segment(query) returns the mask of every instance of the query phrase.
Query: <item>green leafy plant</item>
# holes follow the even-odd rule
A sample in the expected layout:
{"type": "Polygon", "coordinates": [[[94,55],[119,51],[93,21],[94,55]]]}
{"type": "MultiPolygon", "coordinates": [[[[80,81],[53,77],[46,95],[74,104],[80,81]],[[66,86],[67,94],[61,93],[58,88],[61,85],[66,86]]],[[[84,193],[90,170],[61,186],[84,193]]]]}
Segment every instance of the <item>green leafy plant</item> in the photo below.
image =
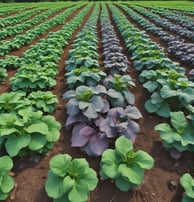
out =
{"type": "Polygon", "coordinates": [[[100,80],[101,82],[104,77],[105,79],[106,73],[97,68],[92,68],[80,67],[82,68],[77,68],[65,74],[65,75],[67,78],[67,83],[69,88],[72,89],[73,89],[81,85],[95,86],[100,83],[100,80]]]}
{"type": "Polygon", "coordinates": [[[182,202],[193,202],[194,200],[194,180],[192,176],[188,173],[185,173],[180,179],[180,183],[183,187],[185,191],[184,196],[183,194],[182,202]]]}
{"type": "Polygon", "coordinates": [[[138,152],[133,151],[133,145],[131,141],[125,137],[121,136],[116,140],[115,145],[115,149],[106,149],[102,155],[101,163],[100,174],[104,179],[111,178],[109,179],[114,179],[115,181],[116,186],[122,191],[127,191],[141,184],[143,180],[144,174],[144,170],[146,169],[150,169],[154,166],[154,161],[152,157],[147,153],[143,151],[139,150],[138,152]]]}
{"type": "Polygon", "coordinates": [[[166,79],[160,80],[159,81],[162,87],[158,92],[154,92],[151,96],[151,100],[150,98],[145,104],[145,109],[150,113],[154,113],[154,112],[160,116],[165,117],[169,117],[171,111],[187,110],[187,112],[194,112],[194,107],[193,109],[192,104],[194,101],[194,84],[185,77],[180,77],[178,73],[176,77],[171,77],[166,79]]]}
{"type": "Polygon", "coordinates": [[[96,186],[98,182],[98,179],[95,171],[91,168],[90,168],[86,159],[81,158],[79,159],[72,159],[71,155],[65,154],[58,154],[50,160],[50,170],[48,174],[48,178],[45,185],[45,189],[48,195],[48,196],[53,198],[53,202],[83,202],[87,201],[89,191],[92,191],[96,186]]]}
{"type": "Polygon", "coordinates": [[[191,122],[187,119],[182,111],[177,111],[179,112],[171,112],[170,115],[170,120],[171,120],[170,124],[166,123],[162,123],[155,126],[155,130],[159,132],[163,144],[166,149],[170,150],[172,158],[177,158],[179,157],[181,152],[186,151],[194,151],[193,133],[194,127],[191,122]]]}
{"type": "Polygon", "coordinates": [[[4,59],[0,59],[0,67],[2,67],[8,69],[15,69],[19,67],[20,67],[20,66],[22,59],[20,57],[12,55],[6,55],[4,59]]]}
{"type": "Polygon", "coordinates": [[[37,109],[42,110],[44,112],[52,113],[55,109],[56,104],[58,103],[58,99],[57,99],[56,95],[55,95],[50,91],[45,91],[47,92],[41,91],[37,91],[30,93],[28,97],[29,100],[34,108],[37,109]]]}
{"type": "Polygon", "coordinates": [[[155,91],[159,91],[166,82],[167,84],[167,80],[170,79],[175,81],[176,80],[181,78],[184,79],[184,74],[180,72],[177,72],[177,70],[171,70],[167,68],[158,68],[160,69],[152,70],[143,70],[139,76],[139,80],[144,83],[143,86],[151,93],[155,91]]]}
{"type": "Polygon", "coordinates": [[[10,192],[14,187],[14,182],[11,176],[9,176],[9,173],[13,166],[13,162],[11,158],[8,156],[4,156],[0,157],[0,201],[7,199],[8,195],[9,197],[10,192]]]}
{"type": "Polygon", "coordinates": [[[12,112],[13,113],[2,113],[0,121],[0,148],[5,148],[10,157],[19,156],[24,156],[33,153],[39,153],[43,154],[47,153],[50,148],[52,148],[54,142],[58,140],[60,134],[59,132],[61,125],[56,121],[54,117],[49,115],[43,116],[41,111],[33,111],[32,107],[28,107],[20,110],[16,113],[12,112]]]}
{"type": "Polygon", "coordinates": [[[1,68],[0,66],[0,82],[4,81],[8,75],[7,72],[8,71],[4,68],[1,68]]]}
{"type": "Polygon", "coordinates": [[[108,99],[114,108],[115,107],[124,107],[130,104],[134,104],[134,95],[130,92],[129,87],[134,87],[135,85],[135,84],[132,79],[129,75],[122,75],[114,74],[113,76],[111,75],[105,78],[104,83],[108,91],[108,99]]]}
{"type": "Polygon", "coordinates": [[[26,94],[25,92],[7,92],[9,93],[4,93],[0,95],[0,112],[3,113],[17,112],[19,109],[24,108],[30,105],[31,104],[29,100],[25,98],[26,94]]]}
{"type": "Polygon", "coordinates": [[[38,90],[47,89],[54,87],[56,84],[56,83],[55,79],[51,77],[46,73],[41,71],[39,73],[37,70],[36,74],[30,74],[26,72],[24,73],[16,73],[14,77],[10,78],[10,83],[12,86],[12,90],[15,91],[19,90],[23,90],[27,92],[34,90],[38,90]]]}

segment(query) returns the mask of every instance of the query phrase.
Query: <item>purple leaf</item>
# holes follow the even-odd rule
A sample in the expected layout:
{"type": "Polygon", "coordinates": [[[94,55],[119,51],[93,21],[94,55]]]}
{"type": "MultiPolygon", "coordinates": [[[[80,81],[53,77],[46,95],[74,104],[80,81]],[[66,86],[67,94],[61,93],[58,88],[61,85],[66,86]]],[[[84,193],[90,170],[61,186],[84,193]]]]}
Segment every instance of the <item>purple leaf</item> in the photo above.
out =
{"type": "Polygon", "coordinates": [[[100,156],[108,147],[108,140],[105,135],[104,133],[98,133],[92,136],[92,137],[89,141],[87,145],[82,148],[82,150],[86,152],[88,155],[93,156],[100,156]]]}
{"type": "Polygon", "coordinates": [[[68,115],[73,116],[79,113],[80,109],[79,111],[78,102],[75,98],[73,98],[69,100],[66,106],[67,111],[68,115]]]}
{"type": "Polygon", "coordinates": [[[90,135],[96,131],[92,128],[88,126],[84,123],[81,123],[77,125],[73,128],[71,142],[72,143],[71,146],[77,147],[81,147],[85,145],[88,141],[90,137],[90,135]]]}
{"type": "Polygon", "coordinates": [[[90,121],[82,114],[80,113],[74,116],[68,116],[67,121],[66,119],[66,124],[65,125],[67,129],[70,129],[74,124],[79,123],[87,123],[90,121]]]}

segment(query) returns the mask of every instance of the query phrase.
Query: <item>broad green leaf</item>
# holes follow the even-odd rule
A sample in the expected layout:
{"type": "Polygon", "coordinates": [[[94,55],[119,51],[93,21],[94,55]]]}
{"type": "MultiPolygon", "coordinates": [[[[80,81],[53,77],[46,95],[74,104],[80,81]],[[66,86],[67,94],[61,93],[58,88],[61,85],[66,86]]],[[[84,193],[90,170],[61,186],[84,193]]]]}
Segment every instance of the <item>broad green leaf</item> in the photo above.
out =
{"type": "Polygon", "coordinates": [[[77,159],[73,159],[72,161],[71,168],[71,172],[76,173],[80,176],[82,176],[80,175],[85,173],[89,166],[88,162],[85,160],[87,159],[81,158],[77,159]]]}
{"type": "Polygon", "coordinates": [[[110,96],[112,98],[118,98],[120,96],[120,92],[117,92],[117,91],[113,89],[109,89],[108,92],[108,96],[110,96]]]}
{"type": "Polygon", "coordinates": [[[13,177],[8,176],[10,175],[5,175],[2,180],[0,188],[3,193],[7,193],[11,191],[12,190],[14,186],[14,182],[12,178],[13,177]]]}
{"type": "Polygon", "coordinates": [[[45,189],[49,197],[53,197],[51,198],[55,199],[59,198],[63,196],[65,191],[64,192],[63,182],[63,178],[55,175],[52,171],[49,171],[48,176],[48,178],[45,185],[45,189]]]}
{"type": "Polygon", "coordinates": [[[180,133],[184,131],[184,130],[187,126],[187,124],[188,126],[187,121],[185,117],[183,112],[181,111],[177,111],[179,112],[172,112],[170,113],[171,121],[172,126],[178,131],[176,132],[180,132],[180,133]]]}
{"type": "Polygon", "coordinates": [[[40,123],[36,123],[32,124],[25,129],[26,132],[31,133],[38,133],[45,134],[45,135],[49,133],[48,128],[48,127],[45,123],[41,122],[40,123]]]}
{"type": "Polygon", "coordinates": [[[107,178],[116,178],[118,174],[118,168],[120,159],[117,159],[115,152],[115,150],[109,149],[108,149],[104,151],[102,155],[101,161],[101,165],[100,174],[102,177],[106,179],[107,178]]]}
{"type": "Polygon", "coordinates": [[[90,189],[90,191],[95,189],[97,185],[98,181],[97,175],[95,171],[92,169],[90,168],[86,170],[88,171],[83,174],[85,175],[82,175],[82,178],[84,179],[80,179],[84,182],[82,183],[86,183],[88,188],[89,191],[90,189]]]}
{"type": "Polygon", "coordinates": [[[70,176],[66,176],[63,180],[63,184],[64,192],[65,195],[68,194],[73,187],[75,183],[76,183],[74,179],[73,180],[70,176]]]}
{"type": "Polygon", "coordinates": [[[146,169],[151,169],[154,165],[154,159],[147,153],[143,151],[140,150],[136,152],[136,155],[134,160],[136,164],[138,164],[141,168],[146,169]]]}
{"type": "Polygon", "coordinates": [[[18,134],[20,131],[18,129],[14,128],[1,128],[0,131],[0,135],[3,136],[14,134],[18,134]]]}
{"type": "Polygon", "coordinates": [[[147,89],[150,93],[154,91],[158,86],[157,82],[149,81],[147,81],[147,82],[143,84],[143,87],[147,89]]]}
{"type": "Polygon", "coordinates": [[[121,164],[118,169],[119,174],[123,177],[129,180],[129,182],[137,185],[141,184],[142,180],[143,182],[144,173],[144,169],[141,168],[136,166],[132,167],[127,167],[127,165],[125,164],[121,164]]]}
{"type": "Polygon", "coordinates": [[[153,113],[157,111],[160,106],[161,105],[154,104],[153,105],[152,100],[147,100],[145,104],[145,108],[149,113],[153,113]]]}
{"type": "Polygon", "coordinates": [[[168,103],[165,102],[164,101],[158,109],[156,113],[160,116],[163,117],[165,117],[166,118],[170,116],[170,109],[168,103]]]}
{"type": "Polygon", "coordinates": [[[23,148],[27,147],[29,144],[31,140],[31,136],[27,134],[26,134],[22,136],[16,136],[14,135],[10,136],[5,145],[7,151],[10,156],[13,157],[17,155],[20,151],[23,148]]]}
{"type": "Polygon", "coordinates": [[[165,86],[161,88],[160,93],[162,98],[169,98],[173,97],[178,96],[178,92],[175,90],[170,90],[172,89],[168,86],[165,86]]]}
{"type": "Polygon", "coordinates": [[[12,169],[13,165],[13,163],[12,159],[8,156],[4,156],[0,157],[0,176],[2,172],[4,173],[8,172],[12,169]]]}
{"type": "Polygon", "coordinates": [[[64,154],[59,154],[57,155],[50,160],[50,165],[51,169],[53,172],[55,174],[61,177],[64,177],[67,173],[67,171],[69,168],[70,167],[72,158],[68,154],[62,155],[64,154]]]}
{"type": "Polygon", "coordinates": [[[83,202],[87,201],[88,197],[88,192],[89,192],[87,187],[82,184],[75,183],[72,189],[69,193],[68,197],[71,202],[83,202]]]}
{"type": "Polygon", "coordinates": [[[122,155],[122,157],[125,157],[128,152],[132,151],[133,147],[133,145],[131,141],[127,138],[124,136],[122,136],[118,138],[117,139],[115,143],[115,149],[117,154],[122,155]]]}
{"type": "Polygon", "coordinates": [[[161,124],[156,125],[154,129],[155,129],[155,130],[160,132],[160,136],[162,139],[163,140],[169,143],[173,143],[176,139],[176,141],[180,141],[181,140],[181,136],[175,131],[171,128],[169,124],[165,123],[161,123],[161,124]]]}
{"type": "Polygon", "coordinates": [[[31,140],[28,146],[29,149],[33,151],[36,151],[42,148],[43,148],[47,141],[46,136],[45,136],[41,134],[32,134],[31,136],[31,140]]]}
{"type": "Polygon", "coordinates": [[[184,188],[187,196],[193,198],[194,200],[194,180],[190,174],[189,173],[185,173],[180,179],[180,182],[181,184],[184,188]]]}
{"type": "Polygon", "coordinates": [[[120,176],[119,177],[115,179],[115,183],[118,188],[122,191],[128,191],[128,190],[133,188],[134,186],[135,185],[131,183],[120,176]]]}

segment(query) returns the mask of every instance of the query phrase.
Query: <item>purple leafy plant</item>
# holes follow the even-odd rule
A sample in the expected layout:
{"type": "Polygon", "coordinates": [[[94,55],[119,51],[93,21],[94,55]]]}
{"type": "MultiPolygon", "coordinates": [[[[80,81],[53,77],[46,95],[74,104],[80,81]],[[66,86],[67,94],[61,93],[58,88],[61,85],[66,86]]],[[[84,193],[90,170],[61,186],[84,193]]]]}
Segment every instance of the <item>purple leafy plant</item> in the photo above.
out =
{"type": "Polygon", "coordinates": [[[81,112],[85,116],[90,119],[96,119],[99,115],[100,112],[104,112],[109,109],[109,105],[107,101],[106,101],[104,97],[107,93],[106,89],[105,87],[101,85],[94,86],[86,86],[82,85],[78,87],[77,86],[76,90],[70,90],[63,94],[63,98],[65,99],[69,99],[69,100],[66,106],[67,112],[70,116],[74,116],[81,112]]]}
{"type": "Polygon", "coordinates": [[[141,118],[142,116],[139,110],[134,106],[128,106],[125,108],[120,107],[112,108],[110,109],[105,119],[100,122],[99,126],[101,131],[105,133],[108,138],[113,138],[118,136],[118,134],[121,135],[123,135],[128,138],[133,142],[134,142],[138,132],[139,132],[139,126],[137,122],[133,120],[137,120],[141,118]]]}

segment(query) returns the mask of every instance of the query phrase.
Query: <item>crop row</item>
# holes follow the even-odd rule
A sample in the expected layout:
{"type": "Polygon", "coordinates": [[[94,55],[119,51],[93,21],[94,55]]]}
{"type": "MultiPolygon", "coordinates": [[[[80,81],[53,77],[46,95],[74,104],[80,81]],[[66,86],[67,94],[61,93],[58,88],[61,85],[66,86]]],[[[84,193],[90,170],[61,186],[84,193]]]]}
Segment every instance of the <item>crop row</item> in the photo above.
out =
{"type": "MultiPolygon", "coordinates": [[[[168,52],[172,53],[174,56],[178,58],[182,61],[193,66],[193,55],[194,47],[192,43],[187,43],[182,39],[180,39],[180,36],[172,35],[165,31],[161,30],[161,28],[160,27],[156,27],[156,25],[151,23],[146,19],[134,11],[125,6],[121,6],[130,17],[143,28],[149,32],[153,33],[154,35],[159,36],[161,40],[166,42],[168,46],[168,52]]],[[[143,12],[141,8],[137,10],[140,12],[147,13],[146,16],[150,18],[149,19],[154,21],[156,23],[163,24],[164,22],[160,20],[159,15],[156,19],[155,16],[154,18],[155,14],[151,14],[149,11],[143,10],[143,12]]],[[[133,7],[137,9],[139,7],[133,7]]]]}
{"type": "Polygon", "coordinates": [[[151,11],[152,12],[159,14],[164,17],[167,18],[172,21],[182,26],[194,31],[194,25],[193,18],[179,13],[170,11],[171,10],[164,9],[152,8],[151,11]]]}
{"type": "Polygon", "coordinates": [[[97,38],[96,31],[98,16],[98,9],[97,13],[93,13],[81,32],[77,36],[72,47],[68,54],[69,58],[66,62],[66,71],[67,83],[71,89],[63,95],[64,99],[68,99],[67,107],[67,112],[69,116],[66,123],[68,129],[73,127],[72,134],[72,146],[81,147],[87,154],[97,156],[101,155],[104,150],[108,148],[108,138],[113,138],[117,136],[121,133],[130,139],[134,142],[136,134],[139,132],[139,125],[133,120],[138,120],[141,116],[140,112],[133,106],[134,102],[134,96],[128,88],[136,86],[129,75],[120,75],[119,72],[126,73],[128,70],[129,62],[122,52],[122,49],[111,24],[107,19],[107,11],[105,16],[101,15],[101,27],[103,50],[104,65],[105,71],[108,75],[99,70],[97,47],[97,38]],[[119,120],[123,119],[122,123],[112,123],[114,117],[119,120]],[[85,138],[85,133],[89,134],[85,138]]]}
{"type": "MultiPolygon", "coordinates": [[[[153,167],[154,161],[145,151],[133,151],[133,144],[139,131],[138,121],[142,116],[139,110],[134,106],[135,98],[130,90],[136,86],[130,75],[131,64],[125,54],[109,17],[108,10],[105,3],[97,3],[84,27],[77,35],[71,48],[68,53],[68,59],[65,63],[67,90],[62,97],[68,100],[66,107],[68,117],[66,121],[66,129],[72,129],[71,146],[78,147],[87,154],[93,156],[101,156],[100,167],[100,176],[104,179],[113,179],[117,187],[122,191],[133,189],[143,181],[144,171],[153,167]],[[101,34],[103,68],[99,64],[99,38],[101,34]],[[115,149],[108,149],[108,145],[115,140],[115,149]],[[100,33],[96,33],[100,22],[100,33]]],[[[3,68],[14,68],[19,67],[14,77],[10,78],[11,92],[0,95],[0,111],[2,119],[0,121],[0,149],[4,149],[8,156],[0,157],[0,177],[4,176],[0,182],[0,200],[6,199],[14,185],[13,180],[8,174],[13,165],[12,161],[9,157],[43,154],[47,153],[58,139],[61,126],[50,113],[54,112],[58,99],[51,91],[56,84],[56,76],[58,72],[58,63],[64,48],[69,42],[74,32],[80,25],[93,4],[87,4],[71,21],[67,23],[57,32],[50,32],[47,37],[41,40],[23,53],[22,57],[6,56],[0,62],[3,68]]],[[[154,130],[159,131],[165,148],[170,150],[172,157],[179,158],[183,151],[194,151],[192,132],[194,128],[194,109],[192,104],[194,100],[194,84],[185,77],[183,68],[166,57],[162,48],[151,40],[146,34],[133,26],[116,6],[108,4],[115,24],[123,38],[126,46],[132,56],[133,64],[137,71],[141,72],[139,78],[145,88],[151,93],[151,98],[144,104],[147,111],[163,117],[169,117],[171,122],[157,125],[154,130]]],[[[87,200],[89,192],[97,186],[98,180],[96,172],[90,168],[86,159],[73,159],[69,154],[59,154],[50,160],[50,169],[45,186],[48,196],[53,198],[53,201],[64,201],[79,202],[87,200]]],[[[61,24],[75,10],[80,8],[85,4],[81,4],[69,9],[68,13],[59,20],[61,24]]],[[[186,175],[179,181],[183,186],[188,184],[188,180],[192,181],[192,176],[186,175]]]]}
{"type": "Polygon", "coordinates": [[[160,27],[161,27],[165,30],[169,31],[179,36],[181,38],[179,39],[184,39],[184,38],[191,42],[194,42],[194,32],[191,31],[185,27],[184,27],[181,25],[175,24],[173,23],[169,20],[159,15],[146,10],[146,9],[136,6],[132,6],[133,10],[134,9],[143,15],[147,17],[152,21],[154,21],[154,23],[160,27]]]}
{"type": "Polygon", "coordinates": [[[16,50],[22,47],[22,46],[30,44],[33,40],[42,35],[47,31],[53,27],[57,25],[61,25],[64,24],[65,19],[75,11],[82,6],[84,5],[82,4],[81,4],[74,7],[66,9],[64,12],[47,21],[40,24],[34,28],[24,33],[26,34],[19,35],[8,41],[6,40],[1,42],[0,53],[1,56],[3,56],[11,51],[16,50]]]}
{"type": "MultiPolygon", "coordinates": [[[[140,60],[144,57],[144,62],[148,61],[152,58],[153,63],[145,70],[145,65],[140,75],[140,80],[149,91],[152,92],[151,98],[144,104],[147,111],[151,113],[156,113],[160,116],[166,117],[170,116],[171,122],[170,124],[166,123],[162,123],[155,126],[155,130],[160,132],[160,136],[163,141],[162,142],[165,148],[170,151],[172,158],[180,158],[182,151],[193,151],[193,134],[192,132],[194,128],[193,115],[193,108],[192,104],[194,100],[194,85],[184,75],[184,69],[172,63],[167,65],[158,64],[154,64],[155,58],[166,59],[162,49],[156,44],[143,32],[134,27],[120,11],[110,4],[110,8],[113,15],[113,18],[117,26],[125,41],[126,46],[132,55],[132,59],[140,60]]],[[[184,180],[192,178],[189,174],[185,174],[186,178],[182,177],[179,183],[184,184],[184,180]]],[[[192,183],[189,183],[187,191],[192,187],[192,183]]],[[[184,198],[191,197],[185,194],[184,198]]]]}
{"type": "MultiPolygon", "coordinates": [[[[45,11],[42,13],[41,13],[33,18],[24,22],[20,24],[18,24],[14,26],[9,26],[5,28],[0,31],[0,39],[5,39],[6,37],[16,35],[24,31],[25,30],[29,29],[33,26],[37,25],[43,21],[44,19],[48,18],[48,17],[61,9],[61,7],[57,8],[51,9],[47,11],[45,11]]],[[[37,11],[36,9],[35,11],[37,11]]]]}
{"type": "Polygon", "coordinates": [[[31,16],[36,14],[40,12],[39,10],[35,9],[31,10],[28,10],[21,13],[17,15],[12,16],[4,18],[1,18],[0,21],[0,27],[2,28],[8,26],[14,25],[18,23],[21,23],[31,17],[31,16]]]}

